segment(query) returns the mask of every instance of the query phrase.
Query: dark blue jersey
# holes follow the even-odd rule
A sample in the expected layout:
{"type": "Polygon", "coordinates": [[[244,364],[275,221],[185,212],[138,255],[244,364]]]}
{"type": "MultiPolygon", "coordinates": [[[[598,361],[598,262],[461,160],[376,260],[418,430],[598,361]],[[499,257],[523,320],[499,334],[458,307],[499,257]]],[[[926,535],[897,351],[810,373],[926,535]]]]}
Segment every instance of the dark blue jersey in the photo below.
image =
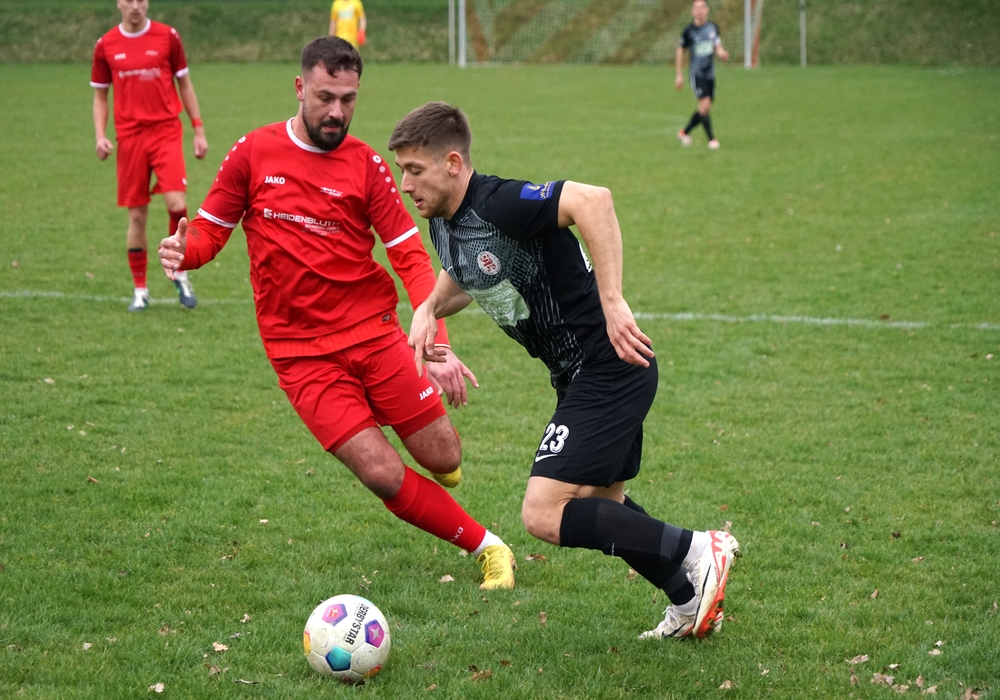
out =
{"type": "Polygon", "coordinates": [[[690,59],[690,76],[694,78],[715,79],[714,60],[715,47],[721,43],[718,26],[709,21],[700,27],[690,24],[683,30],[679,43],[680,48],[689,49],[690,59]]]}
{"type": "Polygon", "coordinates": [[[558,226],[558,204],[564,181],[535,184],[473,173],[464,200],[450,221],[439,217],[430,220],[430,237],[444,268],[460,288],[467,292],[500,327],[548,367],[554,388],[568,387],[586,358],[615,353],[608,337],[594,273],[579,241],[569,229],[558,226]]]}

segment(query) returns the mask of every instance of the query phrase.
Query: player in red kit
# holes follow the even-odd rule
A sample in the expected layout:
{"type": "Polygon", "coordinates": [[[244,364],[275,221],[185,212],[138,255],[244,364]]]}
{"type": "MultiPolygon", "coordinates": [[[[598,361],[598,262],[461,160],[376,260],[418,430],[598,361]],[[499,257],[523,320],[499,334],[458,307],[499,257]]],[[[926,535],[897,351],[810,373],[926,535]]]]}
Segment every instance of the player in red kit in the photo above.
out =
{"type": "MultiPolygon", "coordinates": [[[[150,199],[150,175],[155,174],[156,184],[152,191],[163,195],[170,219],[168,234],[174,232],[180,219],[186,216],[186,176],[183,152],[183,129],[179,116],[183,104],[194,129],[194,149],[196,158],[203,159],[208,149],[197,98],[190,77],[181,39],[174,28],[148,19],[148,0],[117,0],[123,22],[99,39],[95,47],[90,85],[95,89],[93,109],[97,156],[103,161],[116,148],[106,134],[109,88],[114,87],[114,123],[118,146],[117,153],[118,205],[128,209],[127,249],[135,290],[128,311],[142,311],[150,304],[146,278],[147,258],[146,224],[150,199]],[[174,84],[176,78],[180,99],[174,84]]],[[[186,273],[182,272],[173,280],[183,307],[192,308],[197,302],[186,273]]]]}
{"type": "Polygon", "coordinates": [[[398,298],[392,277],[372,257],[376,231],[414,307],[427,298],[437,280],[417,228],[403,204],[387,163],[368,145],[348,134],[363,67],[360,55],[349,43],[337,37],[320,37],[302,51],[301,76],[294,81],[300,105],[296,117],[258,129],[239,139],[225,158],[214,183],[191,225],[183,218],[176,233],[160,243],[159,255],[167,275],[205,265],[219,252],[241,220],[247,239],[258,324],[266,353],[289,400],[318,441],[338,459],[400,519],[474,554],[485,572],[482,588],[514,588],[514,557],[505,543],[467,514],[440,485],[407,467],[379,428],[391,425],[414,460],[440,483],[453,488],[460,481],[461,444],[438,395],[443,392],[455,407],[467,403],[466,376],[475,384],[475,377],[448,348],[445,325],[439,324],[436,348],[441,362],[430,365],[430,378],[418,375],[396,313],[398,298]]]}

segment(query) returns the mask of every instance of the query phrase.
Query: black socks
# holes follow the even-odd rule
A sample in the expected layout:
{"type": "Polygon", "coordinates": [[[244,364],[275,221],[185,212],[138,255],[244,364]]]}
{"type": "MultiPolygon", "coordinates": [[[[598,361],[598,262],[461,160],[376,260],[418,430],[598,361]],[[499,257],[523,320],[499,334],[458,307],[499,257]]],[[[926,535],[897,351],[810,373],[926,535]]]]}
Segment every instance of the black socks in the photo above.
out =
{"type": "Polygon", "coordinates": [[[660,521],[647,515],[642,508],[626,496],[625,505],[603,498],[574,499],[565,505],[560,528],[560,544],[565,547],[596,549],[608,555],[619,557],[655,586],[664,590],[674,604],[683,604],[693,597],[694,591],[681,565],[690,547],[693,532],[660,521]]]}

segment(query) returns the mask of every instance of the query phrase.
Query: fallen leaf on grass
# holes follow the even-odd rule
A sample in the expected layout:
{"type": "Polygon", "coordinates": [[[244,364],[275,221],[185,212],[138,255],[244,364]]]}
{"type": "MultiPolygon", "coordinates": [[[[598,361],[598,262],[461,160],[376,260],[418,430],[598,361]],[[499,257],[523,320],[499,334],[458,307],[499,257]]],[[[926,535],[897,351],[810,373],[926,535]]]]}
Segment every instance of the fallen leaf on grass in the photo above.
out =
{"type": "Polygon", "coordinates": [[[942,654],[941,650],[936,648],[929,651],[927,655],[934,656],[938,656],[942,654]]]}
{"type": "Polygon", "coordinates": [[[919,556],[914,558],[911,561],[914,563],[919,563],[925,560],[923,556],[919,556]]]}
{"type": "Polygon", "coordinates": [[[892,688],[896,692],[901,694],[907,692],[910,686],[903,684],[893,685],[892,688]]]}
{"type": "Polygon", "coordinates": [[[732,689],[737,687],[732,681],[728,679],[722,683],[719,687],[720,690],[725,690],[732,689]]]}
{"type": "Polygon", "coordinates": [[[728,504],[724,504],[719,507],[719,511],[722,512],[727,511],[729,508],[728,504]]]}
{"type": "Polygon", "coordinates": [[[486,669],[480,672],[474,672],[470,680],[477,681],[488,679],[493,676],[493,672],[489,669],[486,669]]]}
{"type": "Polygon", "coordinates": [[[44,382],[51,385],[51,384],[55,384],[55,380],[49,377],[45,377],[47,378],[44,378],[44,382]]]}
{"type": "Polygon", "coordinates": [[[209,670],[209,677],[222,673],[221,669],[217,666],[213,664],[206,664],[209,670]]]}
{"type": "Polygon", "coordinates": [[[874,673],[871,680],[871,683],[876,685],[883,684],[888,686],[892,686],[894,678],[893,676],[881,674],[882,673],[874,673]]]}
{"type": "Polygon", "coordinates": [[[967,687],[959,700],[976,700],[980,697],[976,691],[978,689],[971,687],[967,687]]]}
{"type": "Polygon", "coordinates": [[[869,597],[873,600],[877,599],[879,595],[879,591],[876,589],[869,597]]]}
{"type": "Polygon", "coordinates": [[[855,673],[853,667],[849,670],[851,671],[850,676],[850,682],[853,686],[859,683],[859,680],[855,673]]]}
{"type": "Polygon", "coordinates": [[[251,621],[252,617],[248,614],[244,614],[244,615],[240,622],[244,624],[251,621]]]}
{"type": "Polygon", "coordinates": [[[512,666],[512,662],[508,660],[502,660],[499,662],[501,666],[507,667],[511,667],[512,666]]]}
{"type": "Polygon", "coordinates": [[[265,526],[268,524],[269,520],[267,519],[259,519],[259,523],[263,526],[265,526]]]}
{"type": "Polygon", "coordinates": [[[732,525],[732,521],[725,521],[721,527],[722,531],[727,532],[727,533],[731,531],[732,525]]]}
{"type": "Polygon", "coordinates": [[[157,683],[154,685],[150,685],[147,690],[147,692],[152,691],[158,693],[163,693],[165,688],[164,683],[157,683]]]}
{"type": "Polygon", "coordinates": [[[165,623],[159,628],[158,633],[159,635],[164,636],[169,633],[173,631],[169,625],[169,624],[165,623]]]}
{"type": "Polygon", "coordinates": [[[901,536],[901,531],[895,530],[897,531],[891,531],[891,537],[895,539],[900,538],[901,536]]]}
{"type": "Polygon", "coordinates": [[[863,663],[869,661],[869,656],[864,654],[855,657],[847,662],[850,664],[858,664],[863,663]]]}
{"type": "Polygon", "coordinates": [[[242,679],[235,679],[234,682],[235,683],[251,685],[257,685],[261,683],[258,681],[253,681],[242,679]]]}
{"type": "Polygon", "coordinates": [[[542,562],[546,561],[546,558],[543,554],[533,553],[526,556],[525,559],[527,561],[542,561],[542,562]]]}
{"type": "Polygon", "coordinates": [[[451,575],[447,574],[440,578],[438,582],[441,583],[445,583],[454,582],[455,580],[451,575]]]}
{"type": "Polygon", "coordinates": [[[96,484],[100,484],[100,481],[93,477],[88,475],[87,480],[88,483],[96,484]]]}
{"type": "Polygon", "coordinates": [[[629,580],[635,579],[638,575],[637,571],[632,568],[629,568],[628,572],[626,575],[626,579],[629,580]]]}
{"type": "Polygon", "coordinates": [[[424,689],[426,690],[424,691],[432,691],[437,689],[437,684],[432,684],[424,689]]]}
{"type": "Polygon", "coordinates": [[[540,623],[542,627],[546,627],[547,617],[546,613],[543,611],[544,612],[539,612],[538,618],[540,623]]]}
{"type": "Polygon", "coordinates": [[[223,652],[228,650],[228,646],[219,642],[213,642],[213,649],[217,652],[223,652]]]}
{"type": "Polygon", "coordinates": [[[928,687],[925,691],[924,689],[921,694],[924,695],[936,694],[937,692],[937,687],[936,685],[928,687]]]}
{"type": "Polygon", "coordinates": [[[900,665],[901,664],[895,663],[888,665],[888,669],[889,669],[894,671],[899,669],[900,665]]]}
{"type": "Polygon", "coordinates": [[[933,645],[936,647],[941,647],[946,643],[942,640],[939,640],[933,645]]]}
{"type": "Polygon", "coordinates": [[[83,650],[85,651],[90,649],[93,645],[93,644],[88,642],[84,642],[82,646],[83,650]]]}

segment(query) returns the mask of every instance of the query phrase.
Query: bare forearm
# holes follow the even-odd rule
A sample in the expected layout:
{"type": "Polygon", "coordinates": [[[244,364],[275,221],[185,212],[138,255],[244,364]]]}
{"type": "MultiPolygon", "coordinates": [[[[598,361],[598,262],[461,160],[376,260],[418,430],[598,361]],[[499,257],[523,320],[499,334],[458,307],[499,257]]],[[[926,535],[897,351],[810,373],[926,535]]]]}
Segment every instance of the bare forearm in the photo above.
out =
{"type": "Polygon", "coordinates": [[[622,295],[622,248],[621,233],[610,191],[604,188],[567,181],[564,185],[560,198],[559,213],[559,226],[576,225],[581,237],[587,245],[602,300],[619,299],[622,295]]]}
{"type": "Polygon", "coordinates": [[[675,66],[676,74],[679,78],[683,76],[684,60],[684,49],[679,47],[676,51],[675,56],[675,66]]]}
{"type": "Polygon", "coordinates": [[[442,270],[433,291],[426,301],[433,311],[436,319],[444,318],[454,314],[467,307],[473,299],[458,286],[447,272],[442,270]]]}
{"type": "Polygon", "coordinates": [[[106,138],[106,132],[109,109],[106,92],[102,95],[96,92],[93,104],[93,117],[96,139],[99,140],[106,138]]]}

